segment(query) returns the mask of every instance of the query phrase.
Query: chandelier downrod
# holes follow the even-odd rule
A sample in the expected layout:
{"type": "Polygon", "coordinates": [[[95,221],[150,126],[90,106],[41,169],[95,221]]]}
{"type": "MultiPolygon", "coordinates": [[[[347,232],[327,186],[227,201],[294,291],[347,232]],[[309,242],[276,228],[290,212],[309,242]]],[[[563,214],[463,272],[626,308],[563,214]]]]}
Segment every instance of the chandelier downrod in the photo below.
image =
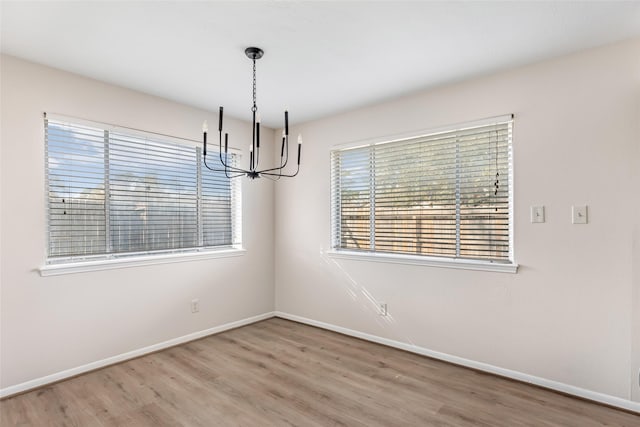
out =
{"type": "Polygon", "coordinates": [[[283,177],[294,177],[298,174],[300,166],[302,137],[298,134],[297,166],[294,173],[283,173],[289,158],[289,138],[288,111],[284,110],[284,125],[279,166],[265,169],[258,169],[260,157],[260,126],[261,120],[258,112],[256,92],[256,61],[264,55],[264,51],[256,47],[249,47],[245,49],[245,55],[253,62],[253,103],[251,108],[252,116],[252,139],[249,149],[249,168],[245,169],[229,164],[228,149],[228,143],[229,137],[228,133],[224,133],[224,152],[222,147],[223,107],[219,106],[219,121],[218,125],[219,139],[219,159],[223,169],[212,168],[207,163],[207,140],[208,126],[206,120],[203,124],[203,158],[206,168],[215,172],[224,172],[226,177],[230,179],[247,175],[250,179],[265,177],[273,180],[277,180],[283,177]]]}

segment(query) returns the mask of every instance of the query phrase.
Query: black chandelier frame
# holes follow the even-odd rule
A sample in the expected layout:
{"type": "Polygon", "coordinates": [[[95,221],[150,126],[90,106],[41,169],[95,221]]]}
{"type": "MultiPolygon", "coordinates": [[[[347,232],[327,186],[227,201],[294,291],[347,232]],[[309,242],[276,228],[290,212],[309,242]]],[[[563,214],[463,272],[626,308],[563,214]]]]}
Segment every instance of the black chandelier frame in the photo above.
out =
{"type": "Polygon", "coordinates": [[[258,169],[260,157],[260,120],[258,112],[256,93],[256,61],[264,55],[264,51],[256,47],[249,47],[245,49],[245,55],[253,62],[253,104],[251,108],[252,114],[252,141],[250,147],[249,169],[245,169],[229,164],[228,159],[228,143],[229,137],[228,133],[224,133],[224,157],[222,152],[223,106],[219,106],[219,120],[218,124],[219,140],[219,160],[224,169],[210,167],[207,163],[207,135],[208,129],[206,121],[203,125],[203,161],[206,169],[216,172],[224,172],[226,177],[230,179],[245,176],[251,179],[263,177],[274,180],[278,180],[283,177],[294,177],[299,174],[300,166],[302,138],[298,135],[297,165],[295,173],[283,173],[288,163],[289,157],[289,138],[288,111],[284,110],[284,125],[279,166],[263,169],[258,169]]]}

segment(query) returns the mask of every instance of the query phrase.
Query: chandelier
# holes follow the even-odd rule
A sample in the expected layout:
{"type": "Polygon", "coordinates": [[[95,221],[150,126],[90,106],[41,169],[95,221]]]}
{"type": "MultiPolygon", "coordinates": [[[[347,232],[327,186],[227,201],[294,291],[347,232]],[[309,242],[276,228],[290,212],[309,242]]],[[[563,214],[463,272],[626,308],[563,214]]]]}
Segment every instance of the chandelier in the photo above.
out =
{"type": "Polygon", "coordinates": [[[208,126],[206,120],[203,124],[203,161],[208,170],[219,172],[224,172],[227,178],[234,178],[242,176],[246,176],[252,179],[263,177],[275,180],[285,177],[295,177],[299,171],[302,140],[302,136],[298,134],[297,167],[294,173],[283,173],[289,159],[289,142],[288,111],[284,110],[284,125],[279,166],[262,169],[258,168],[260,157],[260,118],[256,101],[256,60],[260,59],[264,53],[262,49],[255,47],[249,47],[245,49],[246,56],[253,61],[253,104],[251,108],[252,114],[252,141],[249,147],[249,168],[245,170],[230,163],[228,155],[228,133],[224,133],[224,152],[222,148],[223,106],[219,106],[219,121],[218,125],[219,137],[219,159],[223,169],[212,168],[207,163],[207,138],[208,126]]]}

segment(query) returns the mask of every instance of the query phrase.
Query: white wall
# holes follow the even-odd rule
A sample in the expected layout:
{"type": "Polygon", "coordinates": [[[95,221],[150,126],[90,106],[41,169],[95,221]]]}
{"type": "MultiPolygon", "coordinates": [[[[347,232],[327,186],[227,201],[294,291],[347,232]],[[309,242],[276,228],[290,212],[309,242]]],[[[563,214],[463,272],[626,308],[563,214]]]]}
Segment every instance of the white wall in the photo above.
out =
{"type": "MultiPolygon", "coordinates": [[[[247,251],[244,256],[48,277],[40,277],[36,269],[43,264],[46,250],[45,237],[45,214],[43,112],[56,113],[200,140],[202,121],[206,118],[212,123],[217,123],[217,112],[210,113],[2,55],[1,60],[1,240],[0,388],[4,388],[216,326],[272,311],[274,302],[273,267],[273,184],[268,181],[243,182],[244,242],[247,251]],[[200,298],[200,313],[193,315],[190,311],[191,298],[200,298]]],[[[229,118],[224,121],[233,141],[250,140],[251,125],[229,118]]],[[[265,139],[272,138],[273,132],[265,129],[265,139]]]]}
{"type": "Polygon", "coordinates": [[[630,41],[413,95],[306,124],[291,130],[291,134],[304,133],[303,167],[298,179],[279,183],[276,189],[276,310],[298,316],[539,377],[624,399],[640,400],[636,376],[640,366],[639,235],[639,183],[636,171],[640,168],[638,114],[640,91],[640,39],[630,41]],[[325,253],[330,248],[329,185],[329,151],[333,145],[442,126],[514,112],[515,252],[520,268],[517,274],[483,272],[335,259],[325,253]],[[571,204],[589,205],[589,225],[571,225],[571,204]],[[529,223],[529,205],[545,205],[547,222],[539,225],[529,223]],[[375,301],[388,302],[389,318],[377,315],[375,301]],[[632,309],[632,277],[636,278],[632,309]]]}
{"type": "MultiPolygon", "coordinates": [[[[640,40],[631,41],[410,96],[292,128],[291,134],[304,133],[303,166],[298,178],[273,184],[267,181],[243,182],[245,256],[41,278],[35,269],[43,264],[45,254],[44,155],[42,112],[47,111],[197,139],[203,117],[215,124],[217,115],[2,55],[0,67],[0,389],[177,337],[255,315],[277,310],[627,399],[640,400],[637,375],[640,368],[640,78],[640,40]],[[516,275],[340,260],[328,257],[329,241],[329,149],[335,144],[429,128],[515,112],[515,250],[520,269],[516,275]],[[590,206],[590,225],[570,225],[570,204],[590,206]],[[529,205],[545,204],[547,223],[529,224],[529,205]],[[375,300],[389,303],[390,316],[384,319],[376,314],[375,300]],[[191,298],[200,298],[202,312],[193,316],[188,308],[191,298]]],[[[225,122],[235,142],[250,139],[250,126],[230,118],[225,122]]]]}
{"type": "MultiPolygon", "coordinates": [[[[635,202],[635,206],[634,215],[635,221],[632,225],[632,276],[633,283],[632,298],[632,357],[631,370],[632,394],[633,400],[640,402],[640,195],[640,137],[637,137],[635,144],[635,157],[633,152],[629,154],[635,158],[635,166],[633,169],[636,181],[632,181],[633,189],[631,200],[635,202]]],[[[640,96],[636,95],[636,118],[637,135],[640,135],[640,96]]]]}

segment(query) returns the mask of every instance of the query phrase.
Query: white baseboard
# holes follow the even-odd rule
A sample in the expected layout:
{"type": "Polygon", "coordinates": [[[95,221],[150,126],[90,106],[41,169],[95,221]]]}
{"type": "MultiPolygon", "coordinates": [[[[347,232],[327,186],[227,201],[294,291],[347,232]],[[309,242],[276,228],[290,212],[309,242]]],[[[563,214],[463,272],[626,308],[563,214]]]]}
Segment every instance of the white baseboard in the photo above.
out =
{"type": "Polygon", "coordinates": [[[373,342],[396,348],[463,366],[543,387],[597,402],[635,412],[640,413],[640,403],[625,399],[585,389],[555,381],[475,361],[413,345],[372,335],[327,323],[310,319],[280,311],[275,311],[275,316],[329,330],[373,342]]]}
{"type": "Polygon", "coordinates": [[[275,312],[268,312],[259,315],[243,319],[189,334],[149,346],[110,357],[83,365],[31,380],[15,385],[0,389],[0,398],[6,397],[21,393],[91,371],[151,353],[211,335],[273,317],[275,312]]]}

